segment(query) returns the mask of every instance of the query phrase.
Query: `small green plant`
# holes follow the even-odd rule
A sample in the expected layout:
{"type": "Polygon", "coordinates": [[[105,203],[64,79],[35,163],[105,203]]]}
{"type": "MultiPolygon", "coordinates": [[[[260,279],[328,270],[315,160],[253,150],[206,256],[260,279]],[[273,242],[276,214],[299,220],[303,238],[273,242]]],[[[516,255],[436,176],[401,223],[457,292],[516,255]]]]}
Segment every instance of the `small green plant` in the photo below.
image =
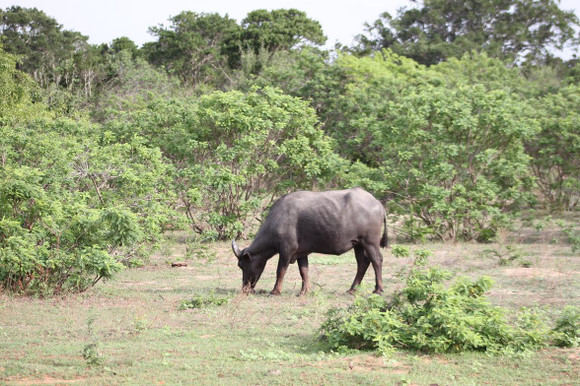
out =
{"type": "Polygon", "coordinates": [[[182,310],[202,308],[213,306],[220,306],[226,304],[231,298],[224,296],[219,296],[215,294],[210,294],[208,295],[200,295],[193,298],[189,300],[185,300],[181,302],[179,309],[182,310]]]}
{"type": "Polygon", "coordinates": [[[568,306],[562,312],[562,314],[556,322],[556,324],[552,332],[554,340],[554,344],[559,347],[580,347],[580,307],[568,306]]]}
{"type": "Polygon", "coordinates": [[[102,355],[99,350],[99,343],[91,343],[86,345],[83,349],[82,355],[88,366],[92,367],[96,367],[100,366],[104,363],[104,359],[102,355]]]}
{"type": "Polygon", "coordinates": [[[97,318],[92,314],[87,321],[87,327],[88,335],[90,342],[85,345],[82,352],[82,357],[86,362],[88,366],[92,367],[96,367],[101,366],[104,362],[104,358],[102,354],[99,349],[100,344],[95,336],[96,334],[94,327],[94,324],[97,318]]]}
{"type": "Polygon", "coordinates": [[[146,318],[147,317],[140,317],[135,319],[132,323],[132,330],[135,334],[139,334],[148,330],[151,324],[150,323],[146,318]]]}
{"type": "Polygon", "coordinates": [[[528,260],[523,258],[525,255],[523,251],[519,248],[512,245],[507,245],[499,244],[497,248],[492,248],[483,250],[480,254],[484,257],[494,257],[498,259],[498,264],[501,266],[506,266],[519,261],[522,266],[529,267],[533,264],[528,260]]]}
{"type": "Polygon", "coordinates": [[[411,251],[409,247],[397,244],[396,245],[392,245],[391,253],[397,258],[405,258],[410,256],[411,255],[411,251]]]}

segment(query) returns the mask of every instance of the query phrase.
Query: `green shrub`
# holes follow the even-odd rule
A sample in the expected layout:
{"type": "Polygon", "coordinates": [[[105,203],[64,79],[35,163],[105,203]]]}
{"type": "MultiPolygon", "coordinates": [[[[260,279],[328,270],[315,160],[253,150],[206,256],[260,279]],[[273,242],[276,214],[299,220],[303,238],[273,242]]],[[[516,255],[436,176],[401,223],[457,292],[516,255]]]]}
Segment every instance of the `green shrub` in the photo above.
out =
{"type": "Polygon", "coordinates": [[[561,316],[556,322],[556,324],[552,332],[554,340],[554,344],[559,347],[576,347],[580,346],[580,308],[572,306],[567,306],[563,311],[561,316]]]}
{"type": "Polygon", "coordinates": [[[562,220],[557,222],[558,226],[561,230],[567,237],[571,247],[573,253],[580,251],[580,232],[575,228],[575,224],[567,224],[562,220]]]}
{"type": "Polygon", "coordinates": [[[524,260],[524,252],[519,248],[512,245],[507,245],[499,244],[496,248],[486,249],[481,252],[482,256],[486,257],[490,256],[498,259],[498,264],[501,266],[505,266],[509,265],[514,262],[519,261],[521,264],[531,266],[532,263],[528,260],[524,260]]]}
{"type": "Polygon", "coordinates": [[[97,367],[102,365],[104,361],[103,357],[99,350],[99,345],[96,343],[91,343],[84,346],[82,353],[83,358],[86,362],[87,366],[92,367],[97,367]]]}
{"type": "Polygon", "coordinates": [[[111,131],[124,140],[133,136],[136,132],[147,138],[150,146],[158,146],[175,167],[172,177],[179,204],[183,209],[193,231],[200,234],[203,240],[227,239],[249,233],[257,218],[275,197],[296,189],[323,186],[328,179],[335,178],[337,158],[333,152],[331,141],[318,126],[316,112],[304,101],[284,94],[278,89],[267,87],[262,89],[254,88],[245,93],[237,91],[217,92],[195,99],[178,99],[167,101],[154,100],[143,109],[108,124],[111,131]]]}
{"type": "Polygon", "coordinates": [[[580,173],[580,166],[577,155],[580,151],[580,88],[577,84],[560,88],[557,93],[550,93],[534,102],[534,114],[542,130],[526,143],[526,149],[532,160],[532,169],[537,179],[537,185],[546,205],[551,209],[572,211],[579,203],[580,180],[578,177],[580,173]]]}
{"type": "Polygon", "coordinates": [[[528,202],[533,181],[529,167],[529,157],[525,154],[523,142],[531,139],[538,129],[536,121],[527,117],[528,105],[492,78],[474,82],[468,74],[480,73],[478,63],[485,61],[491,66],[481,73],[489,75],[507,70],[500,61],[488,61],[484,55],[475,60],[468,56],[447,65],[426,67],[386,50],[371,57],[339,56],[336,65],[345,70],[347,83],[345,92],[336,102],[336,122],[331,121],[327,124],[339,141],[341,154],[354,162],[363,163],[367,168],[358,165],[350,169],[346,178],[359,183],[381,198],[390,199],[390,212],[405,216],[404,231],[413,241],[429,237],[443,240],[472,239],[489,240],[498,229],[510,223],[510,210],[528,202]]]}
{"type": "Polygon", "coordinates": [[[161,190],[165,184],[166,167],[161,161],[160,151],[143,146],[135,136],[130,144],[111,144],[107,133],[102,133],[100,126],[85,122],[61,119],[40,121],[23,126],[0,126],[0,152],[3,164],[0,170],[0,287],[17,292],[45,294],[85,290],[103,278],[110,278],[122,268],[121,262],[131,265],[130,261],[142,254],[159,240],[164,224],[168,222],[170,210],[164,205],[167,197],[161,190]]]}
{"type": "Polygon", "coordinates": [[[536,310],[526,309],[520,313],[517,320],[510,322],[504,309],[491,305],[485,294],[492,286],[492,280],[485,276],[473,281],[466,278],[459,278],[450,284],[446,284],[451,277],[449,272],[436,267],[425,267],[427,253],[421,251],[415,253],[415,263],[406,278],[406,286],[394,295],[390,301],[377,295],[366,297],[357,297],[352,305],[346,308],[331,309],[321,328],[323,338],[335,349],[353,348],[358,349],[374,349],[386,355],[398,348],[439,353],[466,351],[474,351],[520,353],[547,345],[549,330],[543,314],[536,310]]]}

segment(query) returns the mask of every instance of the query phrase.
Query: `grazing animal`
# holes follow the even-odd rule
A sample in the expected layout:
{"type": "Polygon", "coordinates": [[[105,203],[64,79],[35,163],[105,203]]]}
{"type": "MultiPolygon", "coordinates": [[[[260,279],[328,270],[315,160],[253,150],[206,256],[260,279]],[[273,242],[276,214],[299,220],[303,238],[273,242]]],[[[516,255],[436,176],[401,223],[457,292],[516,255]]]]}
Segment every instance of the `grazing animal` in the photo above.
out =
{"type": "Polygon", "coordinates": [[[301,296],[309,290],[308,267],[308,255],[313,252],[325,254],[340,255],[354,248],[357,264],[357,272],[349,292],[353,292],[361,282],[370,263],[375,271],[376,283],[374,293],[383,292],[382,279],[382,257],[380,247],[387,247],[386,212],[381,203],[369,193],[358,187],[352,189],[320,192],[300,191],[288,194],[278,199],[272,206],[269,213],[250,246],[241,251],[232,239],[232,248],[243,274],[243,292],[252,292],[262,273],[268,260],[275,254],[279,254],[276,283],[270,294],[280,295],[283,279],[289,265],[297,261],[302,281],[301,296]]]}

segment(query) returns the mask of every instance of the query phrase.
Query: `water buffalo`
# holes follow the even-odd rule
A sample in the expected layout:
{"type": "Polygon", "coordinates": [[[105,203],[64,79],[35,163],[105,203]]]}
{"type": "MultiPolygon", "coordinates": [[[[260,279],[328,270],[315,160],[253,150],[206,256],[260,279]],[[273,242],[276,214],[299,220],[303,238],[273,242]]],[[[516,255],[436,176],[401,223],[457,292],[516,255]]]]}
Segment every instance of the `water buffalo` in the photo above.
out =
{"type": "Polygon", "coordinates": [[[308,267],[308,255],[313,252],[326,254],[341,255],[354,247],[357,264],[357,272],[349,292],[353,292],[361,282],[369,265],[373,265],[376,280],[375,293],[382,293],[382,257],[380,247],[387,247],[386,213],[381,203],[369,193],[360,188],[344,190],[319,192],[301,191],[288,194],[278,199],[272,206],[269,213],[250,246],[242,250],[232,240],[232,249],[243,272],[243,292],[252,292],[265,267],[267,260],[278,253],[277,279],[271,295],[280,295],[283,279],[289,265],[297,261],[302,279],[301,296],[309,290],[308,267]]]}

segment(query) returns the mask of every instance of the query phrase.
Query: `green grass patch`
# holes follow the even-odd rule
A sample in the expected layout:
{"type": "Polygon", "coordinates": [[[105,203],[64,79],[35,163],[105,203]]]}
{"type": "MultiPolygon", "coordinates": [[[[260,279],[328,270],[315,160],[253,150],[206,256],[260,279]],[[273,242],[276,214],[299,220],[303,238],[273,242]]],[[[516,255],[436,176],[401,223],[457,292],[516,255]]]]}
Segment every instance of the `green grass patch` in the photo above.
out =
{"type": "MultiPolygon", "coordinates": [[[[268,296],[276,277],[276,257],[268,263],[254,295],[240,295],[241,275],[228,243],[207,244],[208,252],[216,255],[212,262],[174,269],[165,263],[168,258],[182,260],[179,254],[153,256],[144,267],[124,270],[113,280],[102,283],[82,294],[42,299],[0,294],[0,383],[35,383],[60,384],[73,381],[80,384],[352,384],[537,384],[574,383],[579,377],[577,348],[548,347],[521,357],[491,356],[484,352],[438,353],[396,349],[389,358],[376,352],[360,349],[337,350],[320,338],[320,329],[330,309],[350,307],[356,299],[346,293],[357,269],[352,254],[328,257],[334,264],[317,264],[327,256],[312,256],[310,268],[312,281],[317,285],[310,295],[298,297],[301,281],[297,267],[293,266],[287,271],[282,296],[268,296]],[[190,301],[201,308],[180,310],[181,303],[190,301]]],[[[517,245],[526,252],[536,251],[537,263],[530,269],[499,266],[494,260],[476,258],[477,253],[490,246],[460,244],[431,244],[434,254],[430,261],[471,277],[472,282],[485,274],[497,283],[486,294],[491,305],[506,308],[510,317],[523,307],[542,306],[551,320],[563,319],[560,328],[562,341],[575,342],[573,335],[565,332],[576,331],[575,314],[564,313],[564,305],[579,306],[578,277],[580,258],[572,254],[568,245],[517,245]],[[526,276],[508,276],[521,272],[526,276]]],[[[383,274],[386,298],[390,298],[404,287],[412,258],[395,259],[390,250],[385,250],[383,274]]],[[[375,279],[370,268],[363,285],[372,288],[375,279]]],[[[186,241],[175,241],[174,251],[185,251],[186,241]]]]}

